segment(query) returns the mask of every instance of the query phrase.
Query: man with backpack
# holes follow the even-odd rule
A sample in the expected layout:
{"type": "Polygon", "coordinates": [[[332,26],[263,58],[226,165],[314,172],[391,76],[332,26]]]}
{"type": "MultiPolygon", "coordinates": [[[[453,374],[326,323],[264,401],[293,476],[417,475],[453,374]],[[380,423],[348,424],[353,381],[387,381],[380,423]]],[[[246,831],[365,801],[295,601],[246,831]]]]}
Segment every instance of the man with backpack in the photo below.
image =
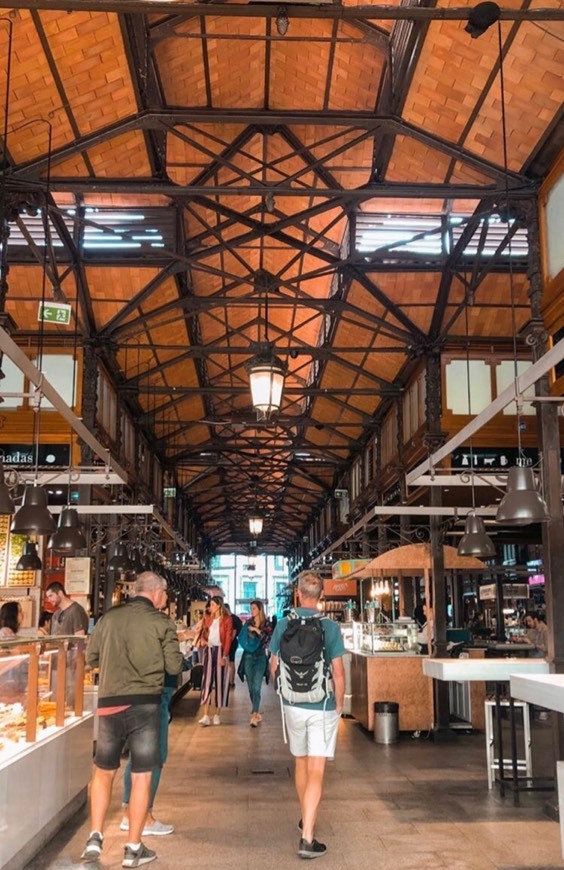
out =
{"type": "Polygon", "coordinates": [[[298,825],[302,834],[298,851],[300,857],[306,859],[319,857],[326,853],[328,847],[314,838],[314,828],[321,797],[326,760],[334,757],[339,721],[343,706],[345,683],[343,659],[344,647],[339,626],[330,619],[322,616],[317,608],[323,585],[322,579],[313,571],[303,571],[298,578],[298,592],[299,606],[278,622],[270,643],[272,675],[282,700],[284,734],[288,736],[290,750],[295,759],[295,782],[302,815],[298,825]]]}

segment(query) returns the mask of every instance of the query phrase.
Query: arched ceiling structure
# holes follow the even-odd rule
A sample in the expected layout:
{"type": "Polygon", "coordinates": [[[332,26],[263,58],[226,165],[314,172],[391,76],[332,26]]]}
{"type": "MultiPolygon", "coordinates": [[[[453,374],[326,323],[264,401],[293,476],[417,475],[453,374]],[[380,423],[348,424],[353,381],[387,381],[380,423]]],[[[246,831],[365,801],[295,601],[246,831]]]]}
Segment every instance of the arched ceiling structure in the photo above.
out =
{"type": "Polygon", "coordinates": [[[1,26],[0,91],[8,125],[4,191],[20,204],[11,226],[6,310],[16,322],[16,341],[37,333],[37,303],[42,287],[43,235],[32,208],[48,195],[51,235],[47,258],[48,296],[77,303],[81,341],[92,342],[154,447],[185,493],[212,548],[240,548],[248,539],[248,517],[255,504],[266,519],[261,544],[286,551],[303,531],[373,427],[375,416],[404,385],[416,357],[445,343],[465,345],[465,305],[472,298],[468,320],[472,341],[488,346],[509,341],[513,332],[508,257],[513,259],[513,310],[519,330],[530,317],[524,233],[528,205],[563,144],[564,6],[557,0],[537,4],[513,0],[503,7],[499,28],[503,61],[501,69],[497,25],[475,40],[465,30],[470,5],[431,2],[360,6],[351,1],[322,5],[162,2],[155,0],[29,0],[2,11],[13,25],[10,78],[7,82],[8,24],[1,26]],[[266,333],[289,368],[280,414],[261,424],[252,409],[245,365],[266,333]],[[503,107],[509,147],[504,157],[503,107]]]}

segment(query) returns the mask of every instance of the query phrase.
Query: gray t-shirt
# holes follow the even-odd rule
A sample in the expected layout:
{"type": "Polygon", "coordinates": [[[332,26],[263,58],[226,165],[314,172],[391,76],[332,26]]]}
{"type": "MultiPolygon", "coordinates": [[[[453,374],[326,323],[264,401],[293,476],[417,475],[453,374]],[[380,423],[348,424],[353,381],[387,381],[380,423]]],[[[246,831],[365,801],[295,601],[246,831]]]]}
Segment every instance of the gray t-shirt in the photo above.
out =
{"type": "Polygon", "coordinates": [[[83,607],[76,602],[72,602],[69,607],[63,610],[59,609],[54,612],[51,622],[51,636],[57,636],[72,635],[82,630],[86,634],[88,627],[88,616],[83,607]]]}

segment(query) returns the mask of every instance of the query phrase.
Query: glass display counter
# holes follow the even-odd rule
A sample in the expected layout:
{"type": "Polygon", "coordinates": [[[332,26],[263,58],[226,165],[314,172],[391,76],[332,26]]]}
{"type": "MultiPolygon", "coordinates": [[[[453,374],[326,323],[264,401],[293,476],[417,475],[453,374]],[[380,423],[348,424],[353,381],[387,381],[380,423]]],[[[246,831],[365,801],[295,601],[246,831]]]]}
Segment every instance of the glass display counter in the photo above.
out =
{"type": "Polygon", "coordinates": [[[411,621],[399,621],[386,623],[352,623],[353,629],[353,651],[376,655],[381,653],[414,654],[419,651],[418,637],[418,627],[416,623],[411,621]]]}
{"type": "Polygon", "coordinates": [[[59,827],[86,802],[92,761],[93,715],[84,711],[85,657],[86,637],[72,636],[0,641],[0,831],[0,866],[5,870],[24,867],[42,846],[47,832],[59,827]]]}

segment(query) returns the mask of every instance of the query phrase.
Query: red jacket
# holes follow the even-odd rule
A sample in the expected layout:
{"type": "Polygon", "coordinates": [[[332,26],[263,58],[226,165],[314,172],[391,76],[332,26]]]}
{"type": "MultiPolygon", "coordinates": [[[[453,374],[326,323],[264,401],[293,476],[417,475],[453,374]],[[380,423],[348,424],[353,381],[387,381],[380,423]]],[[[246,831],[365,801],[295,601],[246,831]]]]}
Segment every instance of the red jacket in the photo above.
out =
{"type": "MultiPolygon", "coordinates": [[[[233,638],[233,627],[231,617],[226,615],[226,616],[220,619],[220,639],[224,657],[229,656],[230,649],[233,638]]],[[[205,617],[202,635],[207,645],[209,635],[209,631],[213,620],[211,615],[205,617]]]]}

